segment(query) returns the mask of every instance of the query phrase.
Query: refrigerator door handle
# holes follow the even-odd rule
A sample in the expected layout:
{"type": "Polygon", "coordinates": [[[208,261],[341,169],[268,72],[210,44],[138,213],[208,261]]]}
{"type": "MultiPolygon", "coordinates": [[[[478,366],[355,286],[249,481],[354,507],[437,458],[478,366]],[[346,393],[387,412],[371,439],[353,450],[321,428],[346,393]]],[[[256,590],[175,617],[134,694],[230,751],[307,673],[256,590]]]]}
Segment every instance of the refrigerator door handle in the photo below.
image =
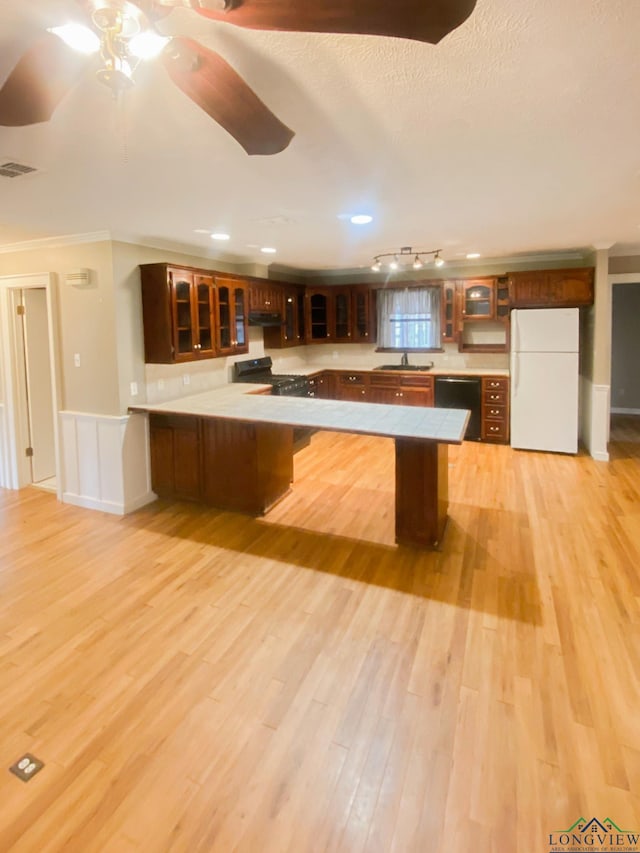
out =
{"type": "Polygon", "coordinates": [[[511,314],[511,319],[513,327],[513,334],[512,349],[517,352],[519,350],[518,341],[518,311],[514,310],[511,314]]]}
{"type": "Polygon", "coordinates": [[[514,396],[517,396],[519,384],[519,354],[516,350],[513,355],[513,375],[512,379],[513,385],[513,390],[514,396]]]}

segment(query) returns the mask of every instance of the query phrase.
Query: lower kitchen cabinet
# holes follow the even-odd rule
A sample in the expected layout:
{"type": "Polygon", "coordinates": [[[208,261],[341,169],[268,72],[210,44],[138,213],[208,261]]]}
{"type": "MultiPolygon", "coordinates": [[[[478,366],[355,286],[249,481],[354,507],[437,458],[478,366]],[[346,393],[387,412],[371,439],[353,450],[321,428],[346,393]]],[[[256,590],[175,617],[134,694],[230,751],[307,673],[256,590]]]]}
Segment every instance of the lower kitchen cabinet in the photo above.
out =
{"type": "Polygon", "coordinates": [[[263,514],[289,490],[293,477],[293,431],[292,427],[260,423],[241,423],[219,419],[202,418],[201,425],[203,500],[212,505],[257,515],[263,514]]]}
{"type": "Polygon", "coordinates": [[[293,477],[293,429],[288,426],[242,423],[184,415],[169,415],[150,413],[149,418],[152,489],[161,497],[194,500],[258,515],[262,514],[288,491],[293,477]]]}
{"type": "Polygon", "coordinates": [[[392,374],[371,372],[368,377],[369,386],[367,398],[369,402],[411,406],[433,406],[433,378],[429,376],[418,376],[405,374],[398,376],[392,374]]]}
{"type": "Polygon", "coordinates": [[[336,381],[335,398],[339,400],[354,401],[368,401],[368,387],[367,374],[363,372],[357,373],[341,372],[336,375],[336,381]]]}
{"type": "Polygon", "coordinates": [[[198,417],[178,415],[151,414],[149,419],[152,489],[158,496],[194,500],[200,500],[202,483],[201,474],[199,431],[198,417]]]}
{"type": "Polygon", "coordinates": [[[309,396],[319,399],[335,399],[334,382],[334,376],[331,372],[328,371],[310,376],[308,380],[309,384],[309,396]]]}
{"type": "Polygon", "coordinates": [[[509,379],[505,377],[498,377],[488,376],[482,378],[481,438],[485,441],[505,444],[509,442],[509,379]]]}

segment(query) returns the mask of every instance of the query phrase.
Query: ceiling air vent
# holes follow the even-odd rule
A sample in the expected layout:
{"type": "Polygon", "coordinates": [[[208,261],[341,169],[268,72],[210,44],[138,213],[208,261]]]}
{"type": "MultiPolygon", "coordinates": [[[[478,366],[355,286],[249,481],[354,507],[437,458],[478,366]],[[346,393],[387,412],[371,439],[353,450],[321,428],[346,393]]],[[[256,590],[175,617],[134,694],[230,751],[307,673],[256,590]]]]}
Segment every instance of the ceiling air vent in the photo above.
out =
{"type": "Polygon", "coordinates": [[[12,161],[8,161],[0,163],[0,176],[9,178],[13,178],[25,175],[36,171],[36,167],[32,167],[12,161]]]}

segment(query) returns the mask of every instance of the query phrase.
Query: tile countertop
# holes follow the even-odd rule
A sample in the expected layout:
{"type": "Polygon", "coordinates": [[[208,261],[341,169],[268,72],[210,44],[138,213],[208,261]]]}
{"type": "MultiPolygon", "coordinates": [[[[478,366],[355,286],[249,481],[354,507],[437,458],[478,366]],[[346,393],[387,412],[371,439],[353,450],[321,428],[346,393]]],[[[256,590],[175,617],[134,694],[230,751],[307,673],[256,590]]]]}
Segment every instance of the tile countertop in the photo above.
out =
{"type": "Polygon", "coordinates": [[[327,371],[368,372],[396,374],[404,375],[433,376],[490,376],[509,377],[510,373],[509,368],[463,368],[449,369],[440,366],[424,371],[411,370],[407,371],[396,370],[388,371],[381,371],[373,368],[346,364],[342,361],[338,364],[306,364],[291,368],[291,372],[303,375],[311,375],[327,371]]]}
{"type": "Polygon", "coordinates": [[[442,443],[461,444],[470,414],[468,410],[421,407],[412,407],[361,402],[333,401],[299,397],[271,396],[249,393],[262,390],[268,386],[243,383],[226,385],[218,389],[162,403],[133,406],[128,411],[135,413],[165,413],[224,418],[246,422],[278,424],[397,438],[427,439],[442,443]]]}

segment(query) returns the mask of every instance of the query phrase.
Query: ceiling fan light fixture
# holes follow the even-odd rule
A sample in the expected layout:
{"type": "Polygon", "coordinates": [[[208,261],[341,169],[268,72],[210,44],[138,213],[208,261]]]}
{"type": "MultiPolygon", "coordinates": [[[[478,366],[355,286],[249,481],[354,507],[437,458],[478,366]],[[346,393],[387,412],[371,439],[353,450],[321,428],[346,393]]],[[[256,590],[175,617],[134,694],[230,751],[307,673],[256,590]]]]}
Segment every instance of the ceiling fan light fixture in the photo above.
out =
{"type": "Polygon", "coordinates": [[[144,60],[148,60],[156,58],[164,49],[171,39],[151,30],[146,30],[131,38],[128,44],[128,52],[137,58],[144,60]]]}
{"type": "Polygon", "coordinates": [[[47,30],[58,37],[74,50],[88,55],[96,53],[100,50],[100,40],[94,31],[84,25],[73,23],[50,28],[47,30]]]}

